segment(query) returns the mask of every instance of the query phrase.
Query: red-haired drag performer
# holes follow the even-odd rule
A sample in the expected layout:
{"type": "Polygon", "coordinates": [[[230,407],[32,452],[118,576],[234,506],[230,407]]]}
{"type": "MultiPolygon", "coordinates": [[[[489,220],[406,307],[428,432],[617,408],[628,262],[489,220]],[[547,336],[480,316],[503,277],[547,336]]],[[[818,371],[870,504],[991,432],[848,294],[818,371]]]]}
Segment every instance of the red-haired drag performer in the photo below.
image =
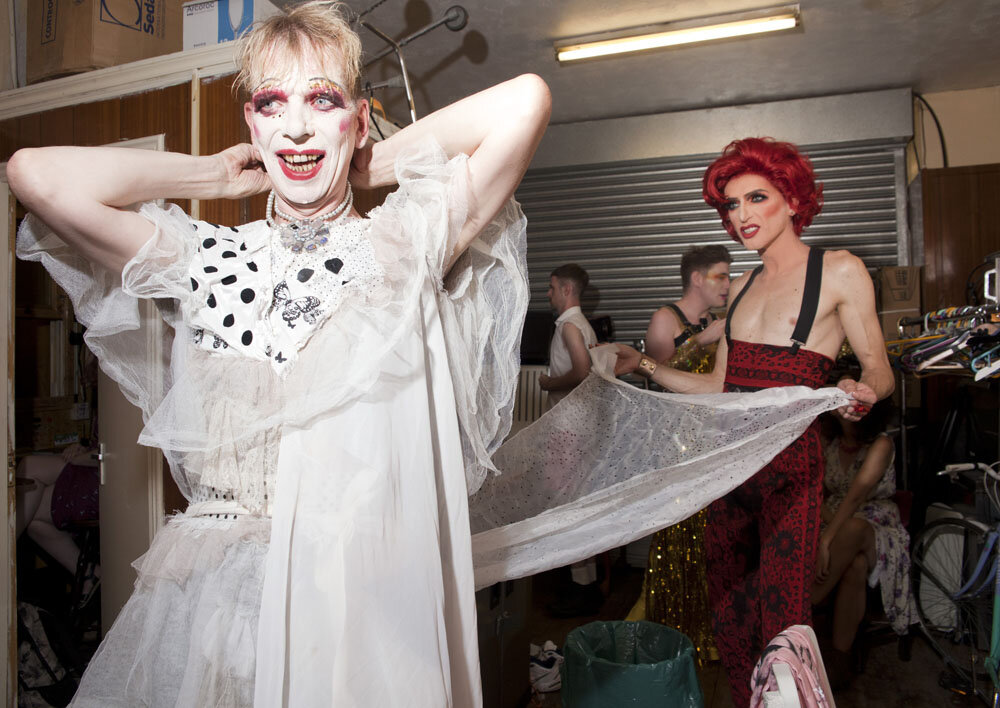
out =
{"type": "MultiPolygon", "coordinates": [[[[728,234],[747,248],[757,251],[763,264],[733,282],[725,336],[718,349],[715,368],[711,374],[692,374],[661,366],[620,344],[617,372],[638,371],[670,390],[683,393],[748,392],[777,386],[822,387],[846,336],[862,365],[861,381],[843,380],[838,386],[853,397],[853,403],[838,410],[847,420],[859,420],[874,402],[890,394],[894,385],[877,316],[872,282],[861,260],[846,251],[823,252],[805,245],[799,237],[822,207],[822,186],[816,184],[811,162],[792,145],[767,139],[749,138],[732,142],[706,172],[702,188],[705,201],[718,210],[728,234]]],[[[790,625],[811,623],[810,596],[820,524],[823,459],[816,422],[749,480],[710,505],[706,541],[709,589],[717,645],[729,677],[735,705],[748,705],[750,672],[766,642],[790,625]]]]}

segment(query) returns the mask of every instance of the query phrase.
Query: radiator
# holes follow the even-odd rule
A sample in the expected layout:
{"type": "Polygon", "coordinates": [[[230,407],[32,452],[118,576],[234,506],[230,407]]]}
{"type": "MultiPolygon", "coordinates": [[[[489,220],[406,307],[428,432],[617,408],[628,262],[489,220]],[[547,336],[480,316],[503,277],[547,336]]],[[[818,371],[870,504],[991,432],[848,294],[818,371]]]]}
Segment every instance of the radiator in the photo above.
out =
{"type": "Polygon", "coordinates": [[[547,410],[548,393],[540,388],[538,382],[539,376],[547,372],[547,367],[539,365],[522,365],[520,371],[513,412],[512,425],[510,435],[514,434],[539,418],[547,410]]]}

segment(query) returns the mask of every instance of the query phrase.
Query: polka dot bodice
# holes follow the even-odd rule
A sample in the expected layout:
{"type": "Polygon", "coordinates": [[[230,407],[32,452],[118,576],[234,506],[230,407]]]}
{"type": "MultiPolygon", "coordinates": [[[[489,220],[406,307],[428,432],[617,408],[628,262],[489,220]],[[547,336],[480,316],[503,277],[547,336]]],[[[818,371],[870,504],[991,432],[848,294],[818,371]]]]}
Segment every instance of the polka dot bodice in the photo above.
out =
{"type": "Polygon", "coordinates": [[[190,284],[196,305],[189,319],[192,340],[197,347],[216,354],[244,356],[269,362],[282,375],[297,357],[298,352],[320,325],[353,293],[361,293],[381,282],[381,274],[367,236],[369,221],[362,219],[347,219],[330,224],[329,242],[312,252],[293,253],[281,245],[264,220],[237,228],[220,226],[203,222],[191,222],[199,240],[198,251],[189,268],[190,284]]]}

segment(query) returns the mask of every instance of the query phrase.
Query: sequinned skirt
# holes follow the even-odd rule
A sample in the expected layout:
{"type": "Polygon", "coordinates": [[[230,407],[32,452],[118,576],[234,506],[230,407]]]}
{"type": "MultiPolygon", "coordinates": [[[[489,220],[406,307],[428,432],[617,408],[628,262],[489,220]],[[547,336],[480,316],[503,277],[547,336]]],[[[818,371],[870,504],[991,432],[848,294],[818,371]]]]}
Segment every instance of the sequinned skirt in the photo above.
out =
{"type": "Polygon", "coordinates": [[[689,637],[694,645],[699,666],[719,658],[714,644],[705,566],[704,534],[707,512],[703,509],[686,520],[655,533],[650,544],[648,568],[644,585],[645,599],[645,618],[677,629],[689,637]]]}

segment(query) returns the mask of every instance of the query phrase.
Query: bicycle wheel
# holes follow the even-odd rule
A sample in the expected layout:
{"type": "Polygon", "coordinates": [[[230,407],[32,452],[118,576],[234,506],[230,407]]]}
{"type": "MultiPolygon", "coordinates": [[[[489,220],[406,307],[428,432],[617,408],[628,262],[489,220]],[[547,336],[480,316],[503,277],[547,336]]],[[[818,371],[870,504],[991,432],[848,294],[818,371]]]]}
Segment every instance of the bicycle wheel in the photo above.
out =
{"type": "Polygon", "coordinates": [[[911,557],[912,563],[911,582],[919,616],[925,633],[935,650],[952,669],[979,692],[986,689],[985,660],[990,651],[991,609],[993,597],[993,583],[988,583],[983,593],[975,597],[967,593],[957,599],[953,595],[968,582],[973,579],[972,589],[976,591],[987,578],[995,561],[993,557],[986,559],[977,579],[977,566],[986,547],[987,528],[977,522],[962,518],[946,518],[932,521],[912,540],[911,557]]]}

